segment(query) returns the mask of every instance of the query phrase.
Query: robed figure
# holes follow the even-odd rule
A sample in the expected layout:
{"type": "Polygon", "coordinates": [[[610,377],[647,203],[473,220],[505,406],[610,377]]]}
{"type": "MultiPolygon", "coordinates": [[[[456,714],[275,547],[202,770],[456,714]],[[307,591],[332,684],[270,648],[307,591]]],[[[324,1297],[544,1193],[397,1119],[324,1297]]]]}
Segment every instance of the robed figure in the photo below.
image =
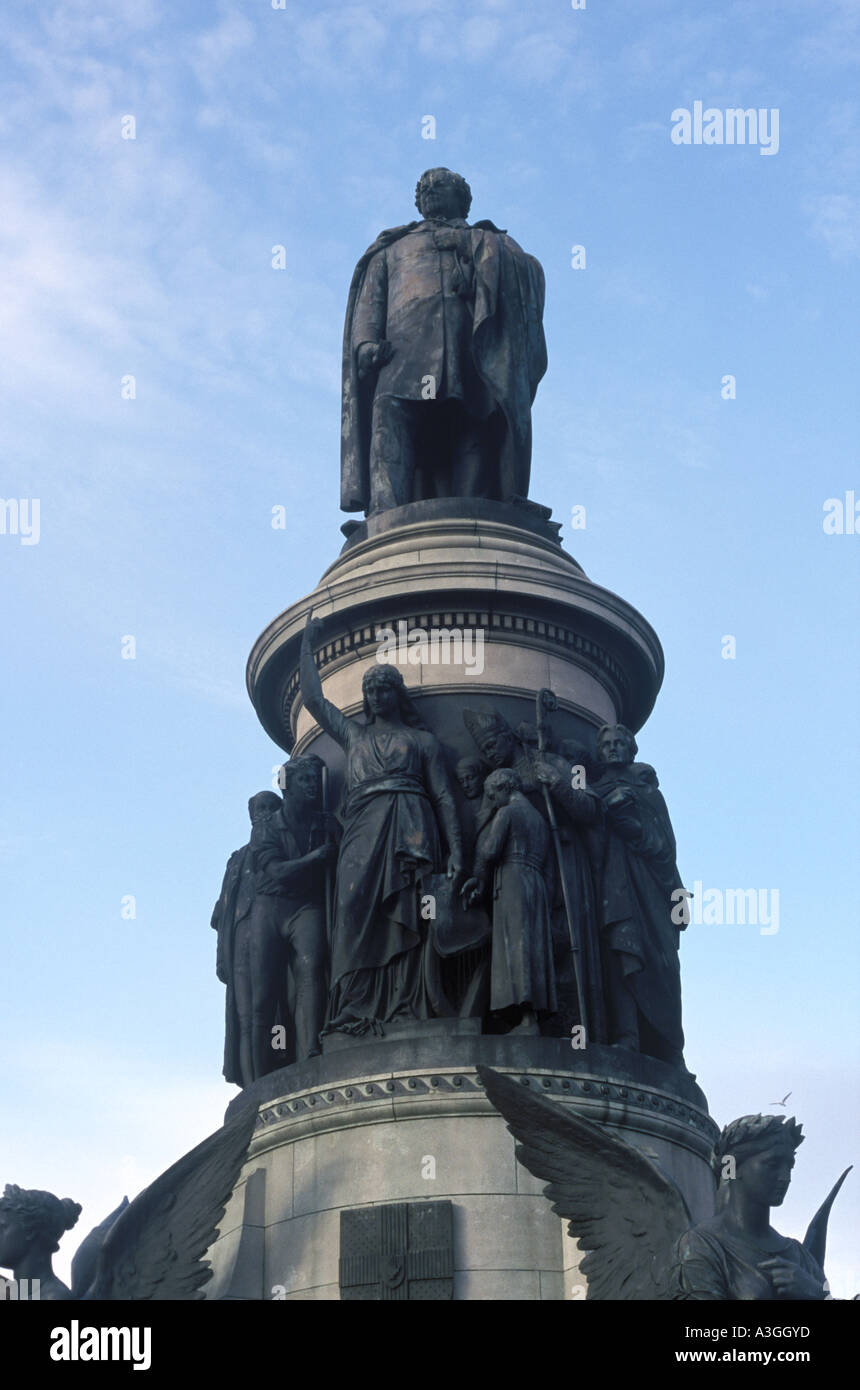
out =
{"type": "Polygon", "coordinates": [[[244,1084],[239,1049],[240,1030],[234,983],[233,961],[236,930],[239,923],[247,918],[253,904],[255,891],[255,878],[249,844],[231,854],[226,867],[218,900],[213,911],[210,924],[217,934],[216,976],[226,987],[225,1014],[225,1040],[223,1074],[226,1081],[240,1086],[244,1084]]]}
{"type": "Polygon", "coordinates": [[[528,496],[531,450],[531,405],[547,363],[542,321],[545,287],[541,265],[493,222],[466,223],[472,195],[464,178],[444,168],[422,174],[415,196],[422,220],[383,231],[357,264],[349,293],[343,351],[341,509],[373,514],[419,500],[436,497],[479,497],[507,501],[528,496]]]}
{"type": "Polygon", "coordinates": [[[683,1043],[678,932],[686,925],[676,907],[684,891],[676,865],[676,843],[669,815],[654,768],[634,761],[638,746],[632,733],[622,725],[606,725],[597,732],[597,759],[601,775],[591,788],[600,799],[605,816],[598,868],[601,936],[608,987],[611,1042],[681,1066],[683,1043]]]}
{"type": "Polygon", "coordinates": [[[441,744],[422,724],[397,668],[389,665],[372,666],[363,679],[365,719],[349,718],[324,698],[311,647],[311,635],[317,625],[312,619],[304,631],[301,659],[302,695],[307,709],[346,753],[345,799],[341,810],[344,832],[337,863],[329,1013],[325,1030],[361,1034],[397,1019],[425,1019],[454,1012],[442,992],[438,959],[427,921],[420,916],[420,887],[444,867],[440,825],[447,843],[447,871],[455,880],[463,870],[461,834],[441,744]]]}
{"type": "Polygon", "coordinates": [[[537,1016],[556,1012],[557,1006],[550,907],[547,891],[550,841],[547,824],[522,793],[519,777],[512,769],[504,768],[492,772],[485,782],[485,795],[492,809],[491,818],[478,835],[473,877],[463,887],[463,898],[469,906],[486,894],[492,877],[490,900],[492,940],[490,1008],[524,1031],[537,1031],[537,1016]]]}
{"type": "MultiPolygon", "coordinates": [[[[546,862],[547,889],[551,907],[554,954],[555,985],[559,1011],[557,1025],[565,1034],[574,1023],[581,1023],[573,961],[567,905],[574,915],[577,933],[587,957],[585,992],[590,1021],[601,1018],[603,997],[600,964],[596,958],[597,914],[592,865],[585,837],[601,819],[600,801],[592,790],[571,787],[571,770],[562,757],[550,752],[538,754],[520,739],[497,709],[465,710],[462,717],[484,762],[493,770],[508,768],[516,773],[522,793],[541,816],[546,816],[545,786],[555,806],[560,840],[561,866],[549,855],[546,862]],[[562,870],[566,879],[567,903],[560,879],[562,870]]],[[[601,1030],[591,1023],[589,1035],[592,1041],[603,1041],[601,1030]]],[[[480,814],[487,818],[486,791],[480,814]]]]}
{"type": "Polygon", "coordinates": [[[278,1006],[277,931],[268,921],[267,906],[258,893],[258,878],[255,860],[269,830],[270,821],[280,812],[281,800],[274,792],[262,791],[247,803],[252,827],[249,842],[231,855],[225,870],[220,893],[210,921],[217,934],[216,975],[226,985],[224,1074],[226,1081],[245,1087],[268,1068],[271,1054],[267,1052],[270,1028],[276,1019],[278,1006]]]}

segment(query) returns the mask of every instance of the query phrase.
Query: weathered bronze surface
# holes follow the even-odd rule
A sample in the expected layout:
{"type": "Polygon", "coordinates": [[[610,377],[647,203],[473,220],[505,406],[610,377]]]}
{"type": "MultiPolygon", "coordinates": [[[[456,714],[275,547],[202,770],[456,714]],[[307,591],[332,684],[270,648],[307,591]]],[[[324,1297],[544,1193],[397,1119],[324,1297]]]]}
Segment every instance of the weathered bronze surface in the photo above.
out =
{"type": "Polygon", "coordinates": [[[694,1225],[677,1183],[645,1154],[604,1128],[487,1067],[478,1066],[478,1074],[517,1141],[517,1157],[535,1176],[547,1182],[545,1193],[586,1255],[579,1268],[588,1281],[588,1300],[823,1300],[829,1296],[823,1268],[828,1212],[847,1173],[843,1173],[810,1225],[803,1243],[780,1235],[770,1225],[770,1207],[781,1205],[789,1186],[795,1151],[802,1141],[801,1127],[786,1117],[754,1115],[736,1120],[723,1130],[711,1156],[715,1179],[715,1215],[694,1225]]]}
{"type": "Polygon", "coordinates": [[[681,990],[678,954],[679,934],[686,924],[681,881],[677,870],[675,836],[653,767],[633,761],[638,750],[634,736],[622,725],[606,725],[597,734],[597,758],[602,773],[592,788],[600,799],[603,816],[595,867],[609,1011],[610,1041],[681,1065],[684,1040],[681,1019],[681,990]]]}
{"type": "Polygon", "coordinates": [[[422,499],[441,497],[487,498],[507,501],[528,496],[531,449],[531,405],[547,364],[543,331],[544,277],[540,264],[492,222],[466,223],[472,195],[463,177],[441,167],[427,171],[419,181],[415,198],[422,220],[383,231],[357,264],[349,294],[343,346],[341,509],[372,515],[422,499]]]}

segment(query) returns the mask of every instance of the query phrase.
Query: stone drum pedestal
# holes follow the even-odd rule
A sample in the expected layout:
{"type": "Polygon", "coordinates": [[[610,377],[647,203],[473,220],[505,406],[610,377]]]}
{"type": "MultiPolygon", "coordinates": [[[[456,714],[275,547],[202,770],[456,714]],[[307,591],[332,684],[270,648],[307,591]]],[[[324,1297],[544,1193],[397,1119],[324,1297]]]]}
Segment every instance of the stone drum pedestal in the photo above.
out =
{"type": "MultiPolygon", "coordinates": [[[[321,1055],[260,1077],[230,1105],[257,1107],[257,1127],[247,1161],[210,1255],[215,1273],[206,1296],[225,1299],[576,1299],[585,1295],[579,1252],[535,1180],[516,1160],[513,1138],[475,1075],[477,1065],[489,1065],[646,1150],[681,1187],[694,1220],[711,1214],[714,1186],[708,1159],[717,1133],[695,1079],[682,1068],[616,1045],[575,1046],[566,1024],[509,1033],[486,1016],[386,1022],[379,1036],[326,1035],[321,1055]]],[[[504,504],[476,498],[415,502],[345,528],[348,540],[313,592],[286,609],[260,636],[248,660],[248,690],[264,729],[293,758],[314,752],[329,768],[329,810],[337,811],[342,797],[344,754],[304,705],[300,680],[300,644],[309,613],[322,620],[313,653],[325,697],[347,717],[362,719],[362,679],[378,662],[383,636],[424,724],[441,744],[452,775],[457,761],[477,753],[464,712],[492,708],[525,744],[536,720],[535,693],[548,687],[555,697],[551,747],[560,751],[565,739],[593,750],[596,730],[607,723],[638,731],[652,709],[664,673],[662,652],[655,632],[629,603],[592,582],[562,546],[548,510],[533,503],[504,504]]]]}
{"type": "MultiPolygon", "coordinates": [[[[581,1254],[542,1192],[543,1185],[516,1161],[513,1136],[484,1093],[474,1071],[477,1063],[489,1065],[599,1123],[656,1158],[683,1191],[694,1220],[705,1218],[713,1209],[713,1178],[707,1160],[717,1132],[698,1086],[663,1064],[613,1048],[592,1048],[578,1054],[564,1039],[432,1034],[363,1042],[265,1077],[232,1103],[258,1106],[257,1128],[245,1168],[209,1257],[215,1270],[206,1297],[220,1299],[340,1299],[343,1264],[341,1213],[383,1204],[450,1202],[452,1207],[451,1278],[422,1279],[423,1297],[463,1300],[572,1300],[584,1297],[586,1280],[577,1272],[581,1254]]],[[[365,1261],[376,1289],[367,1297],[387,1297],[371,1251],[365,1261]]]]}

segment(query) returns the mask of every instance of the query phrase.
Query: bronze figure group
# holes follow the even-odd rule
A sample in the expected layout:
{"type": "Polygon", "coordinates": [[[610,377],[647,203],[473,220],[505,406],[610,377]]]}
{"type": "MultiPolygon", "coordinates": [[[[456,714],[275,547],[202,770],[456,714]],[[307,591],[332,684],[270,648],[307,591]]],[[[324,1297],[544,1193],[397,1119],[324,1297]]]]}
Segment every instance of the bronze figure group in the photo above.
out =
{"type": "MultiPolygon", "coordinates": [[[[217,975],[226,987],[224,1076],[247,1091],[233,1118],[92,1231],[73,1260],[71,1290],[53,1272],[52,1257],[82,1211],[72,1200],[8,1185],[0,1202],[0,1266],[39,1286],[41,1300],[199,1299],[212,1272],[205,1260],[252,1144],[259,1094],[246,1089],[270,1073],[362,1038],[421,1031],[427,1020],[473,1021],[462,1032],[579,1038],[575,1046],[606,1044],[667,1063],[669,1090],[684,1067],[679,956],[681,882],[671,821],[653,767],[638,761],[635,735],[621,723],[595,728],[592,743],[554,737],[554,692],[536,690],[534,718],[513,726],[498,708],[462,708],[462,744],[455,749],[432,729],[396,666],[373,664],[362,679],[362,714],[351,718],[324,696],[312,649],[321,624],[309,613],[300,651],[303,706],[343,754],[343,786],[336,815],[329,803],[329,767],[313,753],[294,757],[282,767],[278,789],[251,796],[249,840],[230,857],[210,923],[217,933],[217,975]]],[[[423,173],[415,191],[420,220],[382,231],[358,263],[351,283],[343,342],[341,507],[371,516],[434,499],[485,499],[515,523],[529,495],[532,402],[546,366],[541,265],[492,221],[469,223],[470,185],[448,168],[423,173]]],[[[653,1157],[539,1090],[526,1069],[516,1080],[480,1065],[477,1074],[517,1141],[517,1158],[535,1175],[582,1250],[589,1299],[818,1301],[830,1297],[824,1271],[827,1219],[843,1173],[800,1242],[774,1231],[769,1214],[786,1196],[802,1133],[792,1118],[747,1115],[724,1128],[712,1153],[714,1210],[695,1224],[680,1188],[653,1157]]],[[[541,1055],[529,1042],[498,1051],[541,1055]]],[[[393,1211],[384,1188],[370,1205],[393,1211]]]]}
{"type": "Polygon", "coordinates": [[[635,761],[636,741],[622,725],[599,729],[593,749],[572,745],[554,752],[549,717],[556,701],[549,691],[537,692],[537,723],[513,729],[497,709],[463,710],[463,722],[476,754],[458,759],[426,725],[396,666],[378,663],[363,678],[363,715],[350,719],[324,697],[312,650],[321,624],[309,617],[303,638],[300,669],[304,705],[345,754],[344,785],[337,817],[323,804],[324,764],[312,754],[294,759],[283,767],[281,795],[262,791],[249,802],[252,825],[249,843],[230,858],[212,923],[218,932],[218,974],[227,986],[225,1076],[243,1087],[276,1068],[315,1056],[327,1034],[381,1035],[394,1024],[434,1018],[478,1017],[485,1031],[566,1034],[579,1024],[585,1042],[611,1043],[683,1066],[678,933],[672,919],[673,894],[679,885],[671,823],[652,767],[635,761]]]}

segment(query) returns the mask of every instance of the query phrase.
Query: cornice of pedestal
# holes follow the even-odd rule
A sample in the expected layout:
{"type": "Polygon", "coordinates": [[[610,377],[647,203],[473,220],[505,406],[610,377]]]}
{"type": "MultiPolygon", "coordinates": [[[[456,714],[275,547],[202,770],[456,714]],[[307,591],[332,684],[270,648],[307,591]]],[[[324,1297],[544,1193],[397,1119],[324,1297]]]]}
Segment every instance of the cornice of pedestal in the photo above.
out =
{"type": "MultiPolygon", "coordinates": [[[[249,1156],[255,1158],[269,1149],[312,1135],[356,1126],[413,1119],[497,1115],[473,1068],[412,1070],[376,1073],[285,1095],[260,1107],[249,1156]]],[[[590,1071],[587,1067],[569,1071],[531,1070],[498,1068],[506,1075],[553,1098],[589,1120],[666,1141],[683,1148],[707,1162],[719,1130],[706,1112],[665,1092],[590,1071]]]]}
{"type": "Polygon", "coordinates": [[[230,1104],[228,1115],[247,1104],[259,1109],[251,1156],[310,1135],[355,1126],[421,1118],[497,1115],[475,1072],[478,1061],[557,1099],[588,1119],[670,1142],[707,1162],[719,1132],[694,1078],[647,1057],[615,1048],[593,1047],[578,1053],[563,1039],[444,1034],[442,1021],[435,1021],[436,1035],[361,1041],[263,1078],[230,1104]]]}
{"type": "Polygon", "coordinates": [[[250,654],[247,672],[248,690],[263,725],[278,744],[290,751],[296,736],[299,645],[306,619],[311,610],[323,620],[325,640],[314,653],[323,678],[351,662],[372,660],[377,630],[405,620],[410,627],[435,626],[484,628],[487,641],[506,643],[578,665],[604,688],[619,720],[638,730],[650,712],[663,677],[663,654],[655,631],[626,600],[587,579],[579,565],[555,541],[502,520],[446,517],[413,522],[347,545],[312,593],[288,607],[264,630],[250,654]]]}

